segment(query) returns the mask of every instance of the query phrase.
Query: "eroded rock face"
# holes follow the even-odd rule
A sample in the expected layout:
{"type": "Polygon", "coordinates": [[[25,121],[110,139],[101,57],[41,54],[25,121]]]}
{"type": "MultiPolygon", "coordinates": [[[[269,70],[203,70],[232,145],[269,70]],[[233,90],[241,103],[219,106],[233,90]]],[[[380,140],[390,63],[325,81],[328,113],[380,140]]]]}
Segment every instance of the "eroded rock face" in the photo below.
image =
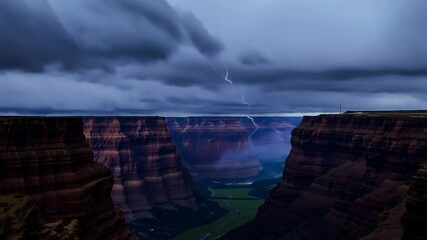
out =
{"type": "Polygon", "coordinates": [[[247,178],[255,176],[262,170],[257,156],[251,146],[248,130],[241,124],[241,118],[225,117],[190,117],[188,118],[168,118],[168,122],[170,133],[174,136],[174,140],[180,150],[181,154],[187,165],[194,175],[202,177],[219,178],[247,178]]]}
{"type": "Polygon", "coordinates": [[[26,196],[19,194],[14,194],[10,195],[0,195],[0,239],[27,239],[50,240],[75,240],[80,239],[80,225],[78,219],[72,219],[58,220],[58,221],[45,224],[41,224],[41,220],[35,203],[26,196]]]}
{"type": "MultiPolygon", "coordinates": [[[[28,212],[29,216],[25,215],[12,218],[23,224],[10,224],[12,230],[19,226],[23,228],[32,222],[37,221],[41,224],[55,228],[55,224],[64,220],[68,229],[74,228],[78,229],[77,239],[134,239],[133,235],[129,232],[124,223],[124,217],[114,208],[110,194],[113,183],[113,179],[109,170],[101,164],[93,161],[93,155],[85,140],[83,133],[82,118],[11,117],[1,117],[0,122],[0,195],[20,193],[27,195],[31,202],[25,201],[18,203],[17,212],[28,212]],[[32,203],[36,206],[39,217],[34,218],[32,203]]],[[[1,224],[7,225],[3,214],[16,215],[16,212],[1,212],[1,224]]]]}
{"type": "Polygon", "coordinates": [[[427,239],[427,166],[425,163],[423,166],[412,179],[410,188],[409,192],[409,196],[406,202],[406,211],[402,219],[402,224],[404,228],[404,233],[402,239],[407,240],[416,240],[427,239]]]}
{"type": "MultiPolygon", "coordinates": [[[[425,158],[427,151],[427,119],[416,115],[406,114],[362,114],[323,115],[314,117],[305,117],[299,126],[293,130],[292,148],[283,173],[283,180],[271,193],[252,224],[250,238],[257,239],[320,239],[357,239],[370,233],[380,221],[388,218],[391,213],[386,210],[395,208],[407,197],[408,183],[425,158]]],[[[407,203],[408,211],[405,218],[408,223],[419,218],[411,214],[411,207],[419,212],[423,212],[423,200],[418,199],[407,203]]],[[[412,188],[411,193],[424,194],[422,190],[417,190],[422,184],[422,172],[412,188]]],[[[402,216],[403,209],[396,209],[396,214],[402,216]]],[[[397,236],[402,231],[396,231],[397,236]]]]}
{"type": "Polygon", "coordinates": [[[38,234],[42,230],[39,226],[39,221],[37,213],[37,209],[34,203],[29,200],[27,196],[21,195],[0,195],[0,239],[22,239],[29,238],[33,236],[38,234]]]}
{"type": "Polygon", "coordinates": [[[362,240],[381,240],[383,239],[398,240],[402,239],[407,240],[418,240],[427,239],[427,165],[423,164],[411,180],[409,192],[408,191],[409,196],[392,209],[385,211],[388,212],[387,218],[380,222],[374,230],[368,235],[362,238],[362,240]]]}
{"type": "Polygon", "coordinates": [[[165,119],[160,117],[89,117],[84,119],[84,133],[90,146],[94,153],[94,157],[96,161],[103,164],[111,169],[115,180],[112,195],[115,205],[122,210],[130,221],[145,218],[154,218],[152,210],[157,208],[175,211],[177,206],[195,210],[199,209],[199,204],[191,185],[191,178],[181,164],[179,156],[176,151],[175,146],[167,130],[165,119]]]}

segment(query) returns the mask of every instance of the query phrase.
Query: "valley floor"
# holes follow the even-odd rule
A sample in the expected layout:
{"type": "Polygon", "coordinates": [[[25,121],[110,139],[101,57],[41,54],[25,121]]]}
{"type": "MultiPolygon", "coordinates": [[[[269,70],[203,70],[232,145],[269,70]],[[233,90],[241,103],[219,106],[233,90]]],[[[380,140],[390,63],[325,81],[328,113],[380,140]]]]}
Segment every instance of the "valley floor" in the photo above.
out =
{"type": "Polygon", "coordinates": [[[228,210],[227,214],[212,223],[196,227],[180,234],[172,239],[177,240],[187,240],[192,239],[205,240],[216,239],[233,229],[244,224],[255,217],[259,206],[264,203],[264,199],[255,197],[248,194],[253,188],[211,188],[210,186],[211,195],[210,199],[216,201],[224,208],[228,210]]]}

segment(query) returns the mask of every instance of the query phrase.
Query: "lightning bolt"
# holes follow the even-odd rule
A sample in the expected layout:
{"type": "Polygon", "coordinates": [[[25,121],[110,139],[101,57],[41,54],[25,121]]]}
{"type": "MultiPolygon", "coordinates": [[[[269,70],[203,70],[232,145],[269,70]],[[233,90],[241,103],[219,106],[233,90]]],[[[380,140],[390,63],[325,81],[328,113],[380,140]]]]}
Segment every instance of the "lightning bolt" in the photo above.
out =
{"type": "Polygon", "coordinates": [[[241,103],[247,105],[250,109],[251,107],[251,105],[245,101],[245,93],[243,90],[242,93],[241,103]]]}
{"type": "Polygon", "coordinates": [[[246,118],[250,119],[252,122],[252,123],[255,127],[255,128],[251,134],[250,134],[249,138],[251,141],[251,139],[253,135],[258,129],[259,127],[256,123],[253,118],[248,115],[246,115],[246,118]]]}
{"type": "Polygon", "coordinates": [[[224,67],[226,72],[225,79],[224,77],[225,81],[226,81],[232,85],[230,86],[233,86],[233,82],[229,79],[228,80],[229,74],[228,69],[226,65],[225,64],[224,62],[224,67]]]}
{"type": "MultiPolygon", "coordinates": [[[[256,131],[257,131],[259,127],[256,123],[254,119],[248,115],[244,116],[249,119],[255,127],[255,128],[251,134],[250,134],[249,138],[251,141],[251,138],[256,131]]],[[[243,90],[242,93],[241,103],[248,106],[249,110],[251,107],[251,105],[245,101],[245,93],[243,90]]]]}
{"type": "MultiPolygon", "coordinates": [[[[252,132],[249,137],[249,141],[251,142],[251,139],[254,133],[258,130],[259,126],[258,126],[253,118],[248,115],[245,115],[245,117],[249,119],[255,127],[255,128],[252,132]]],[[[224,80],[228,82],[233,87],[234,87],[233,82],[228,78],[229,76],[229,72],[226,64],[224,62],[225,74],[224,80]]],[[[248,106],[248,108],[251,108],[251,105],[245,101],[245,95],[243,90],[242,92],[241,103],[248,106]]]]}
{"type": "Polygon", "coordinates": [[[281,136],[281,132],[276,129],[275,127],[271,127],[276,133],[278,137],[281,141],[282,142],[283,142],[283,138],[281,136]]]}

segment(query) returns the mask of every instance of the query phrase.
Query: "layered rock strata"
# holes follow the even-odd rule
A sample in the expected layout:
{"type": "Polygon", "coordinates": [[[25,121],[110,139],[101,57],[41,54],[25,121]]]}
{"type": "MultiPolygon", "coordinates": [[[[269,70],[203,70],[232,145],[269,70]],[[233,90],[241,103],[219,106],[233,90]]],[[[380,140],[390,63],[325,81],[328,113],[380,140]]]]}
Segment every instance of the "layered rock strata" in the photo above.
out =
{"type": "MultiPolygon", "coordinates": [[[[323,115],[304,118],[299,126],[292,131],[292,148],[283,173],[283,180],[270,194],[264,205],[260,207],[257,217],[251,224],[251,228],[246,237],[253,239],[320,239],[358,239],[373,231],[379,223],[393,214],[401,216],[404,211],[402,203],[407,196],[410,180],[427,155],[427,119],[425,113],[399,112],[397,113],[382,112],[378,113],[350,113],[338,115],[323,115]],[[387,211],[392,208],[396,211],[387,211]]],[[[404,215],[405,237],[409,239],[426,239],[412,237],[413,233],[421,237],[425,232],[425,215],[425,202],[421,196],[425,196],[423,189],[425,170],[421,170],[411,185],[410,197],[406,205],[407,211],[404,215]],[[406,233],[409,228],[411,233],[406,233]]],[[[396,237],[402,232],[397,229],[396,237]]]]}
{"type": "Polygon", "coordinates": [[[175,210],[180,207],[197,211],[199,207],[199,203],[191,184],[191,178],[182,165],[174,144],[168,132],[165,119],[160,117],[89,117],[84,119],[84,133],[89,144],[94,153],[95,160],[111,169],[114,177],[114,183],[112,195],[116,207],[122,210],[129,221],[146,218],[155,218],[152,212],[154,208],[169,210],[175,210]]]}
{"type": "Polygon", "coordinates": [[[75,239],[135,239],[125,226],[123,216],[114,208],[110,194],[113,183],[113,179],[109,170],[101,164],[93,161],[93,155],[84,137],[81,118],[11,117],[1,117],[0,122],[0,195],[0,206],[5,207],[0,214],[1,233],[6,238],[22,233],[25,238],[28,231],[19,232],[24,229],[30,229],[32,225],[40,223],[44,229],[58,230],[57,224],[61,225],[59,229],[67,228],[64,234],[68,231],[76,233],[75,239]],[[16,203],[10,201],[10,194],[16,193],[28,195],[28,201],[25,199],[16,203]],[[17,210],[11,212],[11,208],[17,210]]]}

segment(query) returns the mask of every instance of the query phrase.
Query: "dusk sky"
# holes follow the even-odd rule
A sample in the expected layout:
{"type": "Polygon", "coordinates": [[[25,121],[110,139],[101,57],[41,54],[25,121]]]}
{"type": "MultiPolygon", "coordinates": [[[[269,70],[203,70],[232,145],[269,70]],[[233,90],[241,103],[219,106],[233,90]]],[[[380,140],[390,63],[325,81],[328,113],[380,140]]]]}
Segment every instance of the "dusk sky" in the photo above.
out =
{"type": "Polygon", "coordinates": [[[427,0],[322,0],[314,1],[292,0],[50,0],[0,0],[0,114],[82,115],[121,115],[130,114],[174,116],[178,115],[257,114],[273,115],[295,113],[338,112],[340,103],[345,110],[427,109],[427,0]],[[227,70],[232,85],[225,79],[227,70]]]}

